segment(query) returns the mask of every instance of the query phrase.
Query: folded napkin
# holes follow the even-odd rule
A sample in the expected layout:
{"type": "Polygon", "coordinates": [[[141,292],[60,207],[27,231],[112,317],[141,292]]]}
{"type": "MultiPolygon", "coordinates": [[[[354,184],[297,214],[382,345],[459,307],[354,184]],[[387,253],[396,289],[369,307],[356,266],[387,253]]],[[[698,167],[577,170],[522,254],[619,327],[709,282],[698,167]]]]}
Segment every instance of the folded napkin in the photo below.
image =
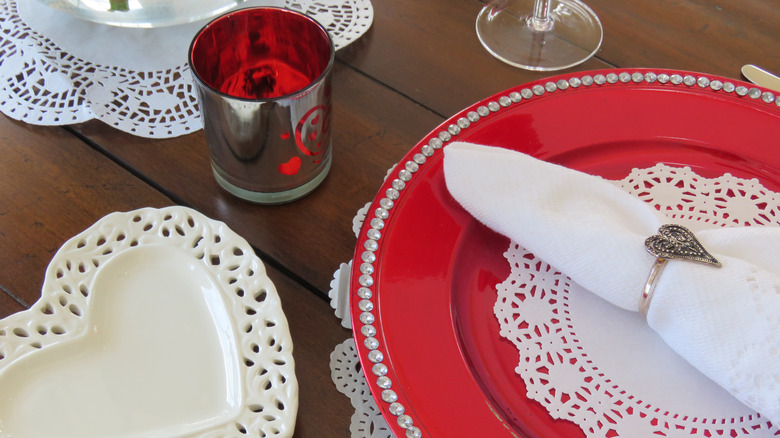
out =
{"type": "MultiPolygon", "coordinates": [[[[650,205],[620,189],[609,181],[501,148],[455,142],[445,147],[444,164],[446,184],[453,197],[480,222],[524,247],[583,287],[617,306],[638,312],[642,293],[655,259],[644,247],[645,239],[658,233],[659,226],[670,222],[650,205]]],[[[658,278],[647,316],[648,323],[674,351],[745,404],[780,426],[780,226],[707,228],[694,233],[702,246],[722,264],[721,268],[689,261],[669,260],[658,278]]]]}

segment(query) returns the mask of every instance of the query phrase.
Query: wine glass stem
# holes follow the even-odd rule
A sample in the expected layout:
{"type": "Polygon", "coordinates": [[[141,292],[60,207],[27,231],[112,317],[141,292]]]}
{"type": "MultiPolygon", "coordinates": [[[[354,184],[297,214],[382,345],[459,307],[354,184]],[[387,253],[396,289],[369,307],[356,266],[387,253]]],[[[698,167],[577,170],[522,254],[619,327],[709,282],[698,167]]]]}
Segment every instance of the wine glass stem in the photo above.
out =
{"type": "Polygon", "coordinates": [[[534,9],[532,17],[530,17],[528,24],[534,29],[538,31],[547,31],[551,29],[553,25],[553,22],[550,15],[551,4],[552,0],[535,0],[534,5],[534,9]]]}

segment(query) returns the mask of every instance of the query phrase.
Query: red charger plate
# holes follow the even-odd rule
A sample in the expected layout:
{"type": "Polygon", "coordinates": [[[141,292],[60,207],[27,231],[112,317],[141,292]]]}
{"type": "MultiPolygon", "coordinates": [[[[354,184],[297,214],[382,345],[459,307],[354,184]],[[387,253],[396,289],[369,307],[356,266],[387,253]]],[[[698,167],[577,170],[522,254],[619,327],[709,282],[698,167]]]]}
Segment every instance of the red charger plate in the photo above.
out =
{"type": "Polygon", "coordinates": [[[689,167],[707,179],[728,173],[740,178],[757,178],[769,190],[780,192],[780,107],[771,91],[731,79],[683,71],[632,69],[584,72],[552,77],[512,88],[466,108],[441,125],[417,144],[391,173],[373,201],[357,242],[351,279],[352,321],[359,357],[370,388],[387,422],[397,437],[445,437],[464,436],[550,438],[585,437],[578,426],[565,420],[553,420],[542,405],[527,398],[523,380],[514,370],[519,356],[515,346],[499,335],[499,324],[493,314],[496,285],[507,278],[510,268],[503,255],[510,241],[478,223],[449,195],[444,181],[441,149],[453,141],[466,141],[518,150],[538,158],[611,179],[622,179],[634,168],[647,168],[659,163],[689,167]]]}

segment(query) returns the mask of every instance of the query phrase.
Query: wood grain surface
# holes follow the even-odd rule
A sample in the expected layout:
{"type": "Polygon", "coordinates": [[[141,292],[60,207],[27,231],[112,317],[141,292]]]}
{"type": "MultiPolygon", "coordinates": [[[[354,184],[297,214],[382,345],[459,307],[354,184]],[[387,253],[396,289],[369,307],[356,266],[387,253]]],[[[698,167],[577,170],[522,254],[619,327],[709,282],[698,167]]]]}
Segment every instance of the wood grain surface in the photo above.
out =
{"type": "MultiPolygon", "coordinates": [[[[485,2],[476,0],[374,0],[374,24],[362,38],[338,53],[333,78],[333,168],[324,183],[306,198],[281,206],[261,206],[237,199],[218,187],[212,175],[203,131],[171,139],[153,140],[132,136],[95,120],[68,128],[26,125],[0,115],[0,318],[22,310],[38,300],[47,264],[62,244],[110,212],[183,204],[224,223],[249,241],[264,262],[280,294],[293,336],[296,371],[301,387],[296,437],[348,437],[352,408],[346,396],[339,394],[331,380],[328,365],[331,350],[352,334],[341,327],[326,298],[334,270],[352,257],[355,241],[351,218],[375,195],[388,169],[425,135],[466,106],[508,88],[551,75],[515,69],[493,58],[481,47],[474,30],[476,16],[485,2]]],[[[603,45],[592,60],[561,73],[596,69],[644,67],[687,70],[741,79],[740,66],[750,62],[780,73],[780,8],[777,0],[641,0],[637,1],[587,0],[587,4],[597,13],[604,27],[603,45]]]]}

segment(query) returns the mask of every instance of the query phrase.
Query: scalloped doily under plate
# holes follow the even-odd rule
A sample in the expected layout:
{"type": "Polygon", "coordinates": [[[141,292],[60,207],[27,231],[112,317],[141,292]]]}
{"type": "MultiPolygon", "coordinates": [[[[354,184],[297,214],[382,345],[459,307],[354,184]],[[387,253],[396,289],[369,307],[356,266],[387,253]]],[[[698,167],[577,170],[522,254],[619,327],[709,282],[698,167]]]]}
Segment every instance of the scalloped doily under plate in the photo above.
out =
{"type": "Polygon", "coordinates": [[[173,436],[190,438],[256,436],[284,438],[293,435],[298,405],[298,389],[289,330],[276,290],[249,244],[221,222],[214,221],[184,206],[110,214],[64,244],[53,258],[46,272],[41,298],[29,309],[0,320],[0,427],[3,436],[24,437],[56,436],[66,438],[91,436],[168,438],[173,436]]]}

